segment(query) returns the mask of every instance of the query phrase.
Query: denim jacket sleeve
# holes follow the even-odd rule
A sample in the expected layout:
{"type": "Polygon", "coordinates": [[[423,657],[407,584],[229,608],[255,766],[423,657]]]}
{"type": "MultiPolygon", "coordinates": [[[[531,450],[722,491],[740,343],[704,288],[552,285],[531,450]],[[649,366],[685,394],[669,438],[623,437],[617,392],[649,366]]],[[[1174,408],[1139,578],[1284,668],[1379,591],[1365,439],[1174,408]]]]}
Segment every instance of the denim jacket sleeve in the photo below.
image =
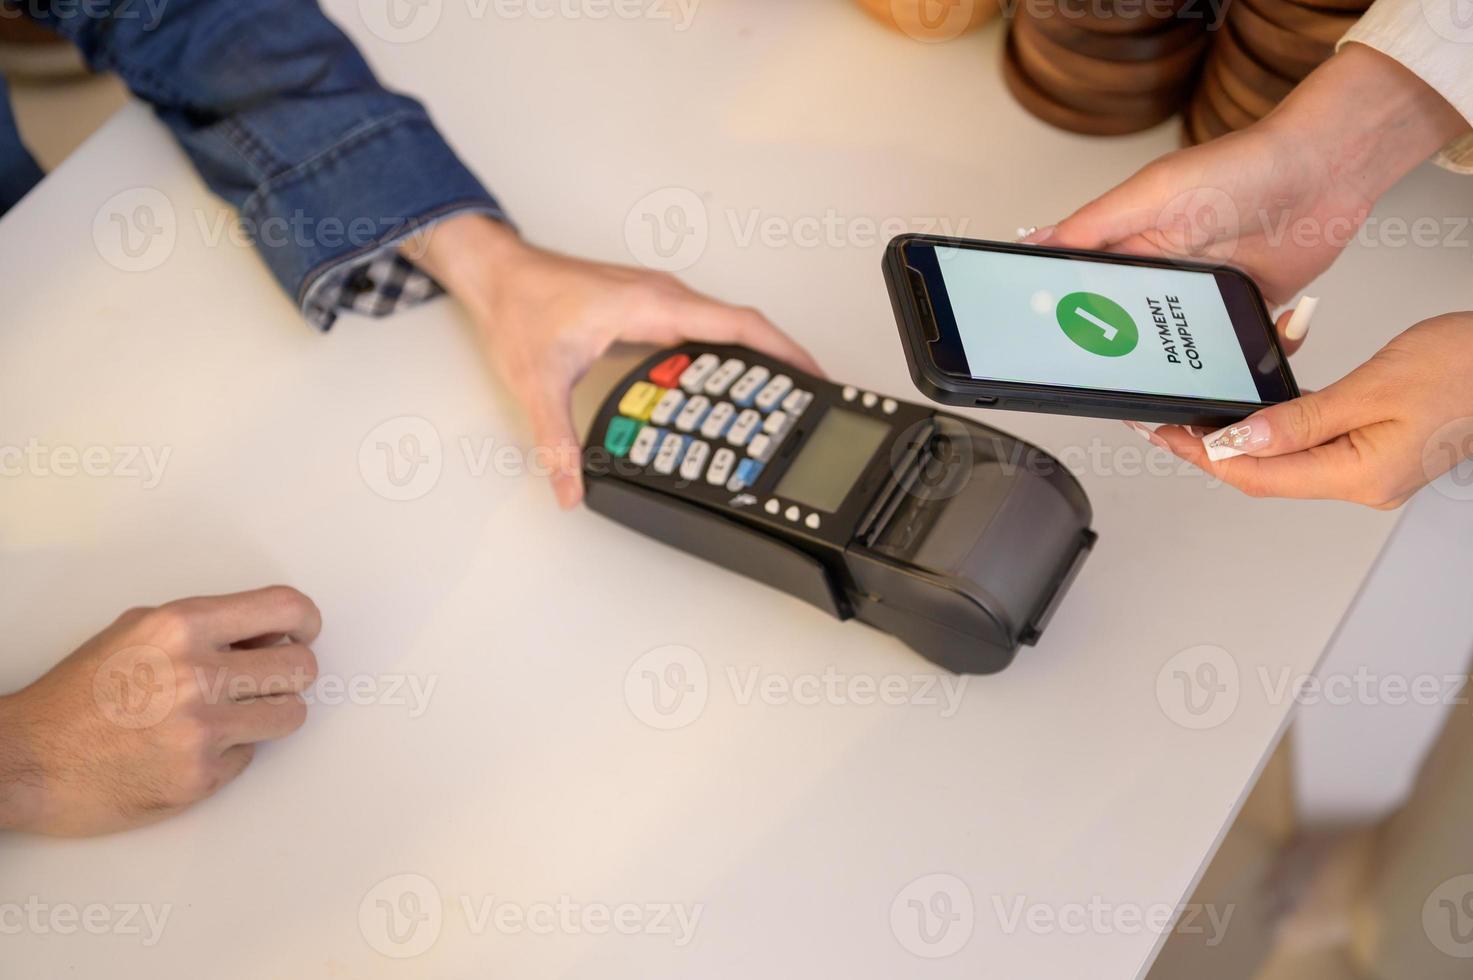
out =
{"type": "Polygon", "coordinates": [[[398,243],[454,212],[477,211],[505,220],[499,205],[451,150],[418,101],[383,88],[351,41],[309,0],[91,0],[84,4],[55,0],[31,7],[38,19],[77,44],[92,67],[116,72],[135,94],[151,103],[185,149],[210,188],[239,210],[240,220],[275,277],[294,298],[309,321],[326,330],[342,308],[378,315],[438,293],[438,287],[399,255],[398,243]]]}

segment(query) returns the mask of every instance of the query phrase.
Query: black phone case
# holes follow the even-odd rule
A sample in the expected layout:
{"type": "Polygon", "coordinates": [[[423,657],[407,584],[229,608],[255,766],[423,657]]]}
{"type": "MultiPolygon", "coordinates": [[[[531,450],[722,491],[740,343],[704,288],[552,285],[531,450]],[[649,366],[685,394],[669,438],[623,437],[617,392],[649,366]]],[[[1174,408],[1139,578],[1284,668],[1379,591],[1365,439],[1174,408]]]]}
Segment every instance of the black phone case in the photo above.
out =
{"type": "MultiPolygon", "coordinates": [[[[1265,407],[1259,403],[1219,401],[1213,402],[1171,396],[1128,393],[1100,393],[1047,385],[977,380],[943,372],[931,359],[918,297],[904,257],[904,249],[912,243],[964,247],[977,242],[952,237],[911,234],[894,238],[886,249],[883,269],[907,364],[914,384],[926,398],[941,404],[1158,423],[1170,423],[1217,428],[1232,424],[1265,407]]],[[[1235,269],[1250,287],[1272,345],[1286,365],[1285,378],[1295,398],[1299,394],[1260,291],[1251,278],[1235,269]]],[[[1016,246],[1016,251],[1073,258],[1120,260],[1120,256],[1092,251],[1038,246],[1016,246]]],[[[1173,260],[1169,268],[1214,272],[1223,271],[1229,267],[1173,260]]]]}

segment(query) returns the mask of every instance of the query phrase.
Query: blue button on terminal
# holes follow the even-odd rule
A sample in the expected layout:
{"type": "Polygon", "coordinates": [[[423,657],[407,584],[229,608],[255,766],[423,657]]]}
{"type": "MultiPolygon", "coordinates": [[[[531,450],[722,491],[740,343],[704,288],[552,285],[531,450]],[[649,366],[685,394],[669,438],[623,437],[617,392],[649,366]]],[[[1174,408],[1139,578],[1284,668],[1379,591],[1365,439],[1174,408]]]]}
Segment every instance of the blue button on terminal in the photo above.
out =
{"type": "Polygon", "coordinates": [[[741,484],[741,488],[746,488],[754,485],[764,468],[764,464],[752,458],[746,458],[739,463],[734,479],[741,484]]]}

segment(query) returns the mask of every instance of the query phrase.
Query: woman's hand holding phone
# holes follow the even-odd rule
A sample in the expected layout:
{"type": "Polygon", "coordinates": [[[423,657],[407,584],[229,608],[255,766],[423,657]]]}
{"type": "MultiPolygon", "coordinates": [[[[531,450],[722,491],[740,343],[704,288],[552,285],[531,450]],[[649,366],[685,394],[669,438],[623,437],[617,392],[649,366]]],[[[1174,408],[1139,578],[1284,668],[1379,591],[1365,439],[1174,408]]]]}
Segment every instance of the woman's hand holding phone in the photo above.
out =
{"type": "Polygon", "coordinates": [[[1329,267],[1354,237],[1381,195],[1468,125],[1440,95],[1395,61],[1367,47],[1353,43],[1309,76],[1276,111],[1254,126],[1201,145],[1164,156],[1058,224],[1024,238],[1025,243],[1217,262],[1236,266],[1254,277],[1270,303],[1283,304],[1329,267]]]}
{"type": "Polygon", "coordinates": [[[1368,362],[1327,388],[1262,410],[1230,428],[1220,440],[1247,454],[1213,462],[1201,437],[1179,426],[1162,426],[1153,434],[1171,451],[1254,497],[1341,499],[1383,509],[1397,508],[1422,486],[1444,474],[1473,452],[1473,311],[1426,319],[1399,335],[1368,362]]]}
{"type": "MultiPolygon", "coordinates": [[[[1271,303],[1285,303],[1330,265],[1353,239],[1381,194],[1466,128],[1468,124],[1441,96],[1394,60],[1353,43],[1311,75],[1273,114],[1248,129],[1162,158],[1058,224],[1024,238],[1030,244],[1214,261],[1237,266],[1253,276],[1271,303]]],[[[1399,506],[1417,490],[1473,453],[1473,313],[1455,313],[1421,322],[1394,339],[1375,358],[1340,381],[1318,392],[1264,409],[1219,434],[1202,435],[1179,426],[1162,426],[1152,440],[1253,496],[1343,499],[1385,509],[1399,506]],[[1209,441],[1247,454],[1215,461],[1208,455],[1209,441]]],[[[1287,312],[1277,320],[1281,345],[1291,355],[1304,340],[1289,330],[1287,312]]]]}

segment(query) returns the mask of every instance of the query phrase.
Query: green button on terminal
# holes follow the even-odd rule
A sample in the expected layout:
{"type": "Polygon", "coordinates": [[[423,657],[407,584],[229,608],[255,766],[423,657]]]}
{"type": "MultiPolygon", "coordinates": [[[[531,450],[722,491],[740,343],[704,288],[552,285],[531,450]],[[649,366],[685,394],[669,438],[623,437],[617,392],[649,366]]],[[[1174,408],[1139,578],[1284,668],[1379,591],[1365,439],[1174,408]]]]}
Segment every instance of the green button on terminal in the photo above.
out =
{"type": "Polygon", "coordinates": [[[643,427],[642,423],[626,417],[621,416],[613,419],[610,424],[605,439],[605,449],[617,458],[624,458],[629,451],[639,431],[643,427]]]}

